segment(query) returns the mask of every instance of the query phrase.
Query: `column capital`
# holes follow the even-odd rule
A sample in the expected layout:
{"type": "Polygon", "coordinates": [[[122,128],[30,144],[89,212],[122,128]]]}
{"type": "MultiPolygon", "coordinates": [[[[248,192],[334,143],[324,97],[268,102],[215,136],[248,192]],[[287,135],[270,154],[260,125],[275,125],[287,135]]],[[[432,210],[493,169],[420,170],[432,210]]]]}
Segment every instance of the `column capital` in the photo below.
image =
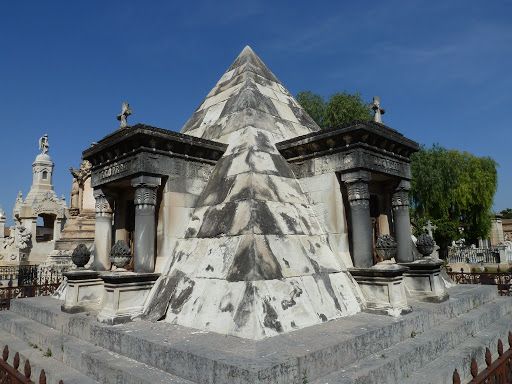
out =
{"type": "Polygon", "coordinates": [[[393,209],[407,208],[409,207],[409,191],[411,187],[410,181],[406,180],[401,180],[398,185],[395,189],[392,198],[392,203],[393,209]]]}
{"type": "Polygon", "coordinates": [[[395,189],[395,191],[410,191],[411,187],[411,182],[408,180],[401,179],[400,181],[395,189]]]}
{"type": "Polygon", "coordinates": [[[93,191],[93,195],[95,199],[95,211],[97,216],[106,216],[112,214],[111,197],[105,193],[105,191],[99,188],[95,188],[93,191]]]}
{"type": "Polygon", "coordinates": [[[370,196],[368,183],[370,179],[370,174],[366,171],[360,171],[347,173],[341,175],[341,179],[345,182],[347,188],[349,204],[353,207],[359,207],[368,208],[370,196]]]}
{"type": "Polygon", "coordinates": [[[134,203],[137,208],[146,207],[154,207],[157,202],[157,188],[161,183],[161,178],[152,176],[142,175],[136,177],[131,180],[131,184],[135,189],[134,203]]]}

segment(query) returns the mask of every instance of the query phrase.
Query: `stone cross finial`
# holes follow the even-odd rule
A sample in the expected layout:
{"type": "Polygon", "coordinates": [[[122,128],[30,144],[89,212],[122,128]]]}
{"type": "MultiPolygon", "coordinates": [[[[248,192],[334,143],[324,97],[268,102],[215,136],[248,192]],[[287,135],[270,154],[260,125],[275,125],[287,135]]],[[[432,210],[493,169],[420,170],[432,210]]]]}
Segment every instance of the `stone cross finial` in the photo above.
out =
{"type": "Polygon", "coordinates": [[[382,116],[385,112],[385,111],[382,107],[381,109],[380,101],[380,97],[376,96],[374,96],[372,101],[371,108],[374,112],[374,121],[380,123],[382,123],[382,116]]]}
{"type": "Polygon", "coordinates": [[[120,128],[124,128],[128,126],[127,119],[132,113],[132,111],[128,102],[123,102],[122,105],[121,113],[117,116],[117,120],[120,121],[120,128]]]}
{"type": "Polygon", "coordinates": [[[48,134],[44,134],[39,140],[39,149],[40,149],[42,154],[47,154],[49,150],[49,147],[48,134]]]}
{"type": "Polygon", "coordinates": [[[427,231],[428,235],[433,238],[433,233],[437,228],[437,226],[431,224],[433,223],[429,220],[427,221],[427,225],[423,226],[422,229],[427,231]]]}

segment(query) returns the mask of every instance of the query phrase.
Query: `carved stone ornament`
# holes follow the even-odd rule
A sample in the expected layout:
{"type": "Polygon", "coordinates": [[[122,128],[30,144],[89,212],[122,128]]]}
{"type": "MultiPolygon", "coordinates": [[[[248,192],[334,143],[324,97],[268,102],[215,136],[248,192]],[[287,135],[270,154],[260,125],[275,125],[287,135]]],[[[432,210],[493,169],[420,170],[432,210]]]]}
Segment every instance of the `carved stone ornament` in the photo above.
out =
{"type": "Polygon", "coordinates": [[[21,223],[17,223],[15,229],[15,237],[14,235],[16,249],[17,248],[21,250],[28,249],[31,245],[31,239],[32,235],[30,231],[22,224],[21,223]]]}
{"type": "Polygon", "coordinates": [[[89,261],[91,254],[89,250],[85,244],[81,243],[74,249],[72,254],[71,257],[72,262],[76,265],[78,269],[83,269],[84,267],[89,261]]]}
{"type": "Polygon", "coordinates": [[[397,190],[392,196],[392,204],[394,208],[403,207],[408,207],[409,205],[409,192],[406,190],[400,189],[402,190],[397,190]]]}
{"type": "Polygon", "coordinates": [[[368,200],[370,199],[370,195],[368,187],[368,183],[364,181],[356,181],[358,182],[348,183],[347,184],[348,197],[349,201],[358,200],[368,200]]]}
{"type": "Polygon", "coordinates": [[[391,258],[396,257],[397,251],[397,242],[389,235],[382,235],[377,238],[375,249],[379,257],[380,257],[384,260],[390,260],[391,258]]]}
{"type": "Polygon", "coordinates": [[[423,233],[418,236],[416,244],[416,247],[421,254],[425,257],[429,256],[433,252],[435,247],[435,243],[432,237],[426,233],[423,233]]]}
{"type": "Polygon", "coordinates": [[[38,215],[44,213],[51,214],[55,214],[59,218],[63,218],[65,215],[65,206],[62,201],[56,197],[53,191],[48,191],[41,197],[34,201],[32,208],[33,214],[37,216],[38,215]]]}
{"type": "Polygon", "coordinates": [[[109,201],[107,197],[104,193],[100,192],[98,192],[94,194],[95,200],[95,210],[96,214],[101,215],[105,215],[112,214],[112,209],[109,201]]]}
{"type": "Polygon", "coordinates": [[[119,269],[124,268],[130,261],[132,256],[130,249],[124,240],[118,240],[111,249],[110,255],[110,259],[111,263],[119,269]]]}
{"type": "Polygon", "coordinates": [[[135,191],[134,202],[135,205],[152,205],[152,206],[156,205],[157,199],[157,194],[156,187],[138,186],[135,191]]]}
{"type": "Polygon", "coordinates": [[[79,185],[83,185],[83,184],[87,178],[91,176],[91,170],[92,166],[90,162],[86,160],[83,160],[81,164],[79,169],[70,168],[70,172],[79,185]]]}

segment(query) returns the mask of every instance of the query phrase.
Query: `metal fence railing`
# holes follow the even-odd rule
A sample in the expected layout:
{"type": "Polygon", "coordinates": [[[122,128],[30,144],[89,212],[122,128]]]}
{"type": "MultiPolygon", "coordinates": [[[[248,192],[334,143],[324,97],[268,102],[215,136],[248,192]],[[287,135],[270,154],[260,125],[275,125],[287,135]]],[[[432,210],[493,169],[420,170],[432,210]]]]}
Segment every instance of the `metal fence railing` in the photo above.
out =
{"type": "Polygon", "coordinates": [[[447,259],[448,263],[468,263],[472,264],[485,263],[494,263],[496,264],[500,262],[500,253],[498,249],[490,248],[482,248],[460,247],[449,247],[447,259]]]}
{"type": "MultiPolygon", "coordinates": [[[[486,368],[479,372],[478,366],[475,358],[472,358],[470,368],[470,373],[473,379],[467,384],[508,384],[512,383],[512,333],[509,332],[508,337],[509,349],[504,352],[503,343],[499,338],[497,348],[498,356],[496,360],[492,362],[492,356],[489,348],[486,348],[485,357],[486,368]]],[[[452,379],[453,384],[461,384],[461,380],[460,375],[457,369],[455,369],[452,379]]]]}
{"type": "Polygon", "coordinates": [[[54,268],[42,267],[35,265],[27,265],[23,266],[18,266],[0,267],[0,310],[5,310],[10,308],[10,302],[12,299],[29,297],[52,295],[60,285],[63,279],[63,271],[54,268]]]}
{"type": "Polygon", "coordinates": [[[458,284],[472,284],[493,285],[497,285],[498,293],[502,296],[512,296],[511,286],[512,276],[512,272],[500,272],[499,267],[497,273],[481,272],[465,272],[463,268],[458,272],[452,271],[450,267],[447,272],[453,281],[458,284]]]}

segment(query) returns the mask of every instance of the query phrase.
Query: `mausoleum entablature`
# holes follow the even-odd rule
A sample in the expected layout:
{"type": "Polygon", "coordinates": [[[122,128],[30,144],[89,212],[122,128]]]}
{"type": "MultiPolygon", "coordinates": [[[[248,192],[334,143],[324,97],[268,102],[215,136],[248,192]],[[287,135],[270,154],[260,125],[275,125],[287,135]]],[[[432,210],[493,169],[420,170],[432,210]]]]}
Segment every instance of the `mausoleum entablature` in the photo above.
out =
{"type": "Polygon", "coordinates": [[[133,126],[118,130],[107,136],[99,142],[83,152],[83,159],[92,162],[92,187],[102,186],[117,180],[129,178],[141,174],[170,176],[178,173],[186,178],[187,172],[208,172],[226,150],[227,145],[209,140],[196,138],[188,135],[157,128],[142,124],[138,124],[133,126]]]}
{"type": "Polygon", "coordinates": [[[348,126],[315,132],[278,143],[276,147],[292,166],[297,177],[305,177],[330,172],[351,172],[357,170],[364,170],[402,179],[410,179],[410,156],[420,148],[416,142],[408,139],[396,131],[380,123],[372,122],[357,122],[348,126]]]}

